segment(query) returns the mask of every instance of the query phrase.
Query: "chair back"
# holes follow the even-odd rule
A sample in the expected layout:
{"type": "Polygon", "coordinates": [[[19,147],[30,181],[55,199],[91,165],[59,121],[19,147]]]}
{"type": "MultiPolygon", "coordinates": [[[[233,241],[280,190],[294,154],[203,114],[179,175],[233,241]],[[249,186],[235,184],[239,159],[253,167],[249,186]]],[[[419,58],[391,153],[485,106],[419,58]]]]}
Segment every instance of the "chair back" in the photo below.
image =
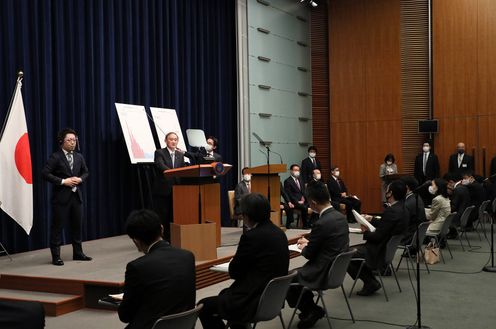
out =
{"type": "Polygon", "coordinates": [[[228,198],[229,208],[230,218],[233,219],[234,219],[234,215],[235,197],[235,191],[233,190],[228,190],[228,198]]]}
{"type": "Polygon", "coordinates": [[[492,203],[492,209],[493,215],[496,214],[496,198],[495,198],[492,203]]]}
{"type": "Polygon", "coordinates": [[[194,328],[196,322],[198,317],[199,312],[202,308],[204,304],[199,304],[193,309],[183,312],[169,315],[158,318],[151,329],[190,329],[194,328]]]}
{"type": "Polygon", "coordinates": [[[399,234],[391,237],[387,244],[385,257],[384,264],[386,265],[391,264],[396,253],[396,251],[401,242],[405,235],[399,234]]]}
{"type": "Polygon", "coordinates": [[[321,290],[334,289],[340,287],[343,283],[350,261],[353,255],[357,251],[354,249],[349,251],[340,253],[334,260],[329,270],[325,287],[321,287],[321,290]]]}
{"type": "Polygon", "coordinates": [[[271,280],[266,286],[260,298],[256,314],[254,318],[251,322],[268,321],[279,315],[284,304],[288,290],[292,281],[297,274],[296,269],[286,276],[278,277],[271,280]]]}
{"type": "Polygon", "coordinates": [[[488,206],[490,206],[491,201],[490,200],[486,200],[484,201],[483,201],[479,208],[478,216],[478,220],[481,220],[483,218],[484,214],[487,210],[488,206]]]}
{"type": "Polygon", "coordinates": [[[411,246],[415,248],[416,249],[418,249],[417,242],[417,232],[419,236],[418,242],[419,241],[422,246],[424,239],[425,241],[426,232],[430,223],[431,222],[427,221],[420,224],[419,223],[418,230],[414,233],[413,238],[411,244],[411,246]]]}
{"type": "Polygon", "coordinates": [[[458,212],[452,212],[454,213],[450,213],[443,223],[439,235],[440,238],[444,238],[449,232],[453,219],[456,217],[457,213],[458,212]]]}
{"type": "Polygon", "coordinates": [[[461,217],[460,222],[460,226],[461,228],[465,228],[467,225],[471,212],[475,209],[475,205],[474,205],[467,207],[464,211],[461,217]]]}

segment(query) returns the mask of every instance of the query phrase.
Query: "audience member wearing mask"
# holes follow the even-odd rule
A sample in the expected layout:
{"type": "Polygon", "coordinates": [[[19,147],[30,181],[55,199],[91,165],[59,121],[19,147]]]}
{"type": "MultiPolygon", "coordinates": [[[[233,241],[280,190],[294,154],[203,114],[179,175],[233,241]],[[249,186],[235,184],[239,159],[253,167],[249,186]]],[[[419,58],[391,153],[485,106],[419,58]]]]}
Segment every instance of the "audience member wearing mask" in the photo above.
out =
{"type": "Polygon", "coordinates": [[[444,179],[438,178],[431,182],[431,184],[429,187],[429,193],[434,196],[432,203],[431,208],[425,210],[426,214],[426,217],[431,223],[428,228],[428,232],[431,234],[437,234],[440,232],[444,222],[451,212],[451,207],[447,187],[448,183],[444,179]]]}
{"type": "Polygon", "coordinates": [[[331,166],[331,177],[327,184],[330,195],[332,200],[339,203],[345,204],[346,206],[347,217],[349,222],[355,222],[355,219],[352,213],[353,209],[360,213],[361,203],[357,196],[353,195],[349,195],[347,188],[344,182],[340,177],[340,171],[338,166],[331,166]]]}
{"type": "Polygon", "coordinates": [[[457,232],[455,228],[460,225],[460,220],[463,213],[467,207],[471,205],[471,200],[469,191],[467,187],[462,184],[462,177],[456,173],[454,174],[446,174],[444,179],[448,181],[448,193],[450,196],[451,212],[456,212],[457,214],[453,220],[451,228],[450,226],[450,231],[446,238],[453,239],[457,237],[457,232]]]}
{"type": "Polygon", "coordinates": [[[449,173],[453,173],[461,175],[465,172],[470,171],[474,171],[475,166],[473,157],[465,153],[465,144],[461,142],[457,144],[457,152],[449,157],[449,173]]]}
{"type": "Polygon", "coordinates": [[[306,200],[305,193],[305,185],[301,178],[300,171],[300,167],[296,164],[292,164],[290,168],[290,176],[284,182],[284,189],[288,196],[295,209],[300,210],[303,228],[307,229],[310,228],[310,224],[308,220],[308,204],[306,200]]]}
{"type": "Polygon", "coordinates": [[[398,172],[397,166],[395,163],[395,158],[393,154],[390,153],[385,156],[384,163],[383,162],[380,166],[379,172],[379,176],[382,182],[381,187],[381,200],[383,204],[386,202],[385,195],[386,188],[389,183],[392,182],[388,178],[388,176],[399,173],[398,172]]]}
{"type": "Polygon", "coordinates": [[[314,146],[310,146],[308,149],[308,157],[302,160],[301,165],[301,174],[302,180],[304,184],[308,184],[312,179],[312,174],[314,169],[318,169],[320,170],[322,169],[320,161],[317,158],[317,148],[314,146]]]}
{"type": "Polygon", "coordinates": [[[288,195],[284,189],[282,182],[280,182],[280,188],[282,200],[280,202],[280,209],[285,211],[286,215],[286,228],[289,229],[291,228],[291,225],[294,220],[293,214],[293,210],[295,207],[288,195]]]}
{"type": "Polygon", "coordinates": [[[234,210],[235,216],[238,217],[241,215],[240,202],[243,196],[247,194],[251,193],[251,176],[252,175],[247,172],[249,168],[245,166],[242,170],[242,179],[237,185],[235,188],[235,192],[234,199],[235,197],[234,210]]]}
{"type": "Polygon", "coordinates": [[[468,171],[463,174],[462,179],[462,184],[467,187],[469,192],[471,201],[471,205],[475,205],[475,209],[472,212],[467,223],[466,230],[473,230],[473,222],[478,219],[479,208],[486,199],[486,192],[482,184],[475,179],[473,173],[468,171]]]}
{"type": "Polygon", "coordinates": [[[399,179],[406,184],[407,189],[407,193],[405,199],[405,207],[409,214],[409,218],[407,231],[403,240],[402,241],[403,244],[410,244],[419,224],[426,221],[426,215],[425,210],[424,203],[421,197],[417,198],[414,192],[418,186],[418,182],[414,177],[410,176],[404,176],[399,179]]]}
{"type": "Polygon", "coordinates": [[[429,142],[425,142],[422,147],[422,152],[417,155],[415,160],[414,171],[414,176],[417,180],[419,184],[423,184],[425,181],[434,179],[440,177],[440,169],[438,157],[432,152],[431,147],[429,142]]]}

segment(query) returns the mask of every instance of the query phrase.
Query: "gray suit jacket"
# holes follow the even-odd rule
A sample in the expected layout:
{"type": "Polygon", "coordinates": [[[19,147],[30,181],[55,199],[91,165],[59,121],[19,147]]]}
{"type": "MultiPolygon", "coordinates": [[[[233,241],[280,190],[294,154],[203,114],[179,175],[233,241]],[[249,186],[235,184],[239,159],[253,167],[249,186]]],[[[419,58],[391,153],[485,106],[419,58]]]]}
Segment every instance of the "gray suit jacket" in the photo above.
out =
{"type": "Polygon", "coordinates": [[[309,242],[307,246],[302,250],[302,255],[309,260],[303,267],[298,270],[298,278],[300,283],[308,287],[319,286],[326,280],[329,268],[337,255],[343,252],[348,251],[349,247],[349,230],[347,220],[345,216],[334,208],[330,208],[323,213],[313,226],[308,238],[309,242]]]}
{"type": "Polygon", "coordinates": [[[240,208],[240,201],[243,196],[249,193],[248,187],[247,186],[243,179],[235,188],[235,200],[234,211],[236,215],[239,215],[241,213],[240,208]]]}

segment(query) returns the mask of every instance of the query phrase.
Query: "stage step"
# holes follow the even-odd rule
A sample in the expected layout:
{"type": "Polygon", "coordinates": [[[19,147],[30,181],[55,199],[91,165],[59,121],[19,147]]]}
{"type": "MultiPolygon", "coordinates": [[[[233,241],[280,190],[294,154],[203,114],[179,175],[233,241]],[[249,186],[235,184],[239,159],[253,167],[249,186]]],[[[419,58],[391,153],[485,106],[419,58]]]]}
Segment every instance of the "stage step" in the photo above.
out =
{"type": "Polygon", "coordinates": [[[74,295],[51,293],[32,291],[5,289],[0,289],[0,300],[13,301],[37,301],[42,303],[44,307],[47,316],[57,316],[78,310],[84,308],[84,303],[82,295],[74,295]]]}

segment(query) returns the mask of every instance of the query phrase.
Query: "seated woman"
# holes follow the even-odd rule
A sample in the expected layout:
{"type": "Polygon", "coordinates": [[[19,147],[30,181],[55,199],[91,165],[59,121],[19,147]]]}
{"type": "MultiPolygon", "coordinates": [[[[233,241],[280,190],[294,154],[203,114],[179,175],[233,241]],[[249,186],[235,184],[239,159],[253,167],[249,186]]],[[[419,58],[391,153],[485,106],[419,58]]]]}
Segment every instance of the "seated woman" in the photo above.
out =
{"type": "Polygon", "coordinates": [[[443,179],[438,178],[432,181],[431,186],[429,186],[429,192],[434,196],[431,207],[430,209],[426,209],[426,217],[431,223],[428,228],[427,232],[431,234],[435,234],[439,233],[441,229],[444,222],[451,212],[450,201],[448,197],[447,186],[447,182],[443,179]]]}

